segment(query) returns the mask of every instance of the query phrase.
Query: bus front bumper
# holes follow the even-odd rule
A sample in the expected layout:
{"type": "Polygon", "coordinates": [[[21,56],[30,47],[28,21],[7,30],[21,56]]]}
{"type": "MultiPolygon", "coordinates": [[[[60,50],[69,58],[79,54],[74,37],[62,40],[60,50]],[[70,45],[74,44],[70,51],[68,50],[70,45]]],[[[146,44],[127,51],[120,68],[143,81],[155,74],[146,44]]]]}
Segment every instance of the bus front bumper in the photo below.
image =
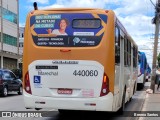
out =
{"type": "Polygon", "coordinates": [[[27,93],[24,90],[23,95],[24,93],[24,99],[25,107],[28,108],[34,109],[37,108],[49,109],[53,109],[58,110],[56,109],[77,110],[81,110],[98,111],[112,111],[113,99],[113,95],[110,91],[106,96],[95,98],[59,98],[47,97],[43,97],[31,95],[27,93]]]}

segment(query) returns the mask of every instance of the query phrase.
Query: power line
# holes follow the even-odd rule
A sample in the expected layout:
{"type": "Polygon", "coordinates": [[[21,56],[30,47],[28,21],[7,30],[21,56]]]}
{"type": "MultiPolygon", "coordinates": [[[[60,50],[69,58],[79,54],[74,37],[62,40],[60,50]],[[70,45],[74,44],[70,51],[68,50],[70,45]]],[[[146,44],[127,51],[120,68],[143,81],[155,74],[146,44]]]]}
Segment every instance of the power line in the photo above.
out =
{"type": "Polygon", "coordinates": [[[155,8],[157,6],[154,4],[152,0],[150,0],[150,1],[155,8]]]}
{"type": "MultiPolygon", "coordinates": [[[[153,12],[154,14],[153,9],[153,5],[149,3],[151,2],[154,3],[152,1],[148,2],[150,1],[146,0],[147,6],[147,16],[153,16],[153,12]]],[[[147,25],[149,30],[151,34],[149,34],[149,35],[151,39],[154,33],[153,32],[153,28],[155,27],[147,25]]],[[[151,19],[148,19],[148,23],[149,25],[151,21],[149,20],[151,19]]],[[[155,6],[154,7],[155,9],[155,6]]]]}
{"type": "MultiPolygon", "coordinates": [[[[148,0],[146,0],[146,5],[147,3],[146,7],[147,15],[148,17],[150,13],[149,12],[149,8],[151,5],[148,0]]],[[[148,27],[149,33],[152,33],[152,31],[151,26],[147,25],[150,24],[150,20],[148,18],[148,22],[147,20],[148,23],[149,24],[145,23],[147,29],[148,27]]],[[[151,34],[149,34],[150,39],[152,37],[151,34]]]]}

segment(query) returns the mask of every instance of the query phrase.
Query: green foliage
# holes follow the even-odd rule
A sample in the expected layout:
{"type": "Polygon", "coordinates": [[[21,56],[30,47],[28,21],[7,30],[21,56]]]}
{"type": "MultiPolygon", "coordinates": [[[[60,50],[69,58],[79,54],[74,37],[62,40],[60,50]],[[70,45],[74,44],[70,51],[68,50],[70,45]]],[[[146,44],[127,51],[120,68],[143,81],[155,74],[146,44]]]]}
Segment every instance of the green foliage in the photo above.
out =
{"type": "Polygon", "coordinates": [[[159,68],[160,66],[160,52],[157,57],[158,65],[159,68]]]}

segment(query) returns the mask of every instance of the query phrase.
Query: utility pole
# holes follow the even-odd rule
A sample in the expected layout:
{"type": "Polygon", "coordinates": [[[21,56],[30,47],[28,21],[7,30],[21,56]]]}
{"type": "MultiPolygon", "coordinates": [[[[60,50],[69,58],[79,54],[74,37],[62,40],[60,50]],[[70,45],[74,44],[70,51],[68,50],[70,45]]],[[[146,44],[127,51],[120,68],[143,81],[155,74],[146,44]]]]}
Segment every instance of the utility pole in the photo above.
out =
{"type": "Polygon", "coordinates": [[[154,94],[155,92],[155,87],[156,73],[156,68],[157,54],[158,41],[159,35],[159,27],[160,13],[160,0],[157,0],[157,2],[155,8],[156,9],[155,16],[153,19],[152,23],[155,24],[155,34],[154,47],[153,56],[152,69],[152,73],[151,84],[150,89],[154,90],[153,91],[154,94]]]}

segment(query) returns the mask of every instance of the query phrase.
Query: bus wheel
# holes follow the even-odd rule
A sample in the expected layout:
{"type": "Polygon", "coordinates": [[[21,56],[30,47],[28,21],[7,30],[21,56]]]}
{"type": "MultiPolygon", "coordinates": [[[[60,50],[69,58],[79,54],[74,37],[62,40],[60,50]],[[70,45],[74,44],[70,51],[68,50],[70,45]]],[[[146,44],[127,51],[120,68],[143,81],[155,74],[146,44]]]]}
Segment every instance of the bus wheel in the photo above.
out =
{"type": "Polygon", "coordinates": [[[42,109],[43,108],[36,108],[34,109],[38,111],[42,109]]]}
{"type": "MultiPolygon", "coordinates": [[[[61,114],[66,114],[70,112],[71,110],[68,110],[58,109],[58,112],[61,114]]],[[[72,112],[73,112],[74,111],[72,111],[72,112]]]]}
{"type": "Polygon", "coordinates": [[[130,97],[129,102],[133,101],[132,100],[132,97],[130,97]]]}
{"type": "Polygon", "coordinates": [[[133,94],[134,96],[136,89],[136,83],[134,85],[133,94]]]}
{"type": "Polygon", "coordinates": [[[68,110],[58,109],[59,113],[62,114],[67,114],[68,112],[68,110]]]}
{"type": "Polygon", "coordinates": [[[66,110],[58,109],[58,111],[61,115],[62,114],[66,113],[66,110]]]}
{"type": "Polygon", "coordinates": [[[124,111],[125,105],[125,99],[126,89],[124,89],[123,94],[122,102],[121,107],[118,112],[118,113],[122,115],[124,111]]]}
{"type": "MultiPolygon", "coordinates": [[[[134,84],[133,93],[134,96],[136,84],[134,84]]],[[[133,101],[132,100],[132,97],[130,97],[129,102],[133,101]]]]}
{"type": "Polygon", "coordinates": [[[143,89],[144,88],[144,84],[143,83],[140,85],[140,89],[143,89]]]}

